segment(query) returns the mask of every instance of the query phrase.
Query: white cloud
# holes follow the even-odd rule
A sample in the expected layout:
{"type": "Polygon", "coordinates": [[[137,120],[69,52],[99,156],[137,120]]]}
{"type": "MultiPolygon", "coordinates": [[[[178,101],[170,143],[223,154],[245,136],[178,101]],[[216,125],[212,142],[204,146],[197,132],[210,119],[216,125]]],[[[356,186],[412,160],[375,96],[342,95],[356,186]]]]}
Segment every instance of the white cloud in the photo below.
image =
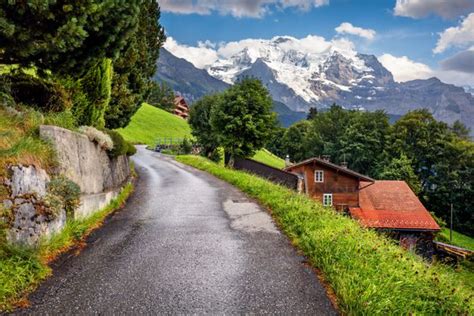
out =
{"type": "Polygon", "coordinates": [[[471,45],[474,41],[474,11],[464,19],[459,26],[455,27],[451,27],[445,30],[441,33],[435,48],[433,50],[434,53],[441,53],[450,47],[454,46],[461,47],[465,47],[471,45]]]}
{"type": "Polygon", "coordinates": [[[460,86],[474,86],[474,76],[471,74],[454,70],[442,69],[431,69],[428,65],[411,60],[406,56],[397,57],[390,54],[384,54],[378,57],[383,66],[389,70],[393,74],[396,81],[401,82],[418,79],[426,79],[432,77],[437,77],[443,82],[460,86]]]}
{"type": "Polygon", "coordinates": [[[199,42],[197,47],[194,47],[181,44],[175,41],[172,37],[168,37],[164,45],[164,47],[174,55],[181,58],[185,59],[190,62],[196,67],[202,69],[210,65],[216,61],[218,57],[216,52],[214,48],[212,48],[213,43],[207,41],[203,42],[199,42]]]}
{"type": "Polygon", "coordinates": [[[411,60],[406,56],[397,57],[387,53],[377,58],[382,64],[386,68],[393,74],[395,81],[402,82],[417,79],[426,79],[434,76],[433,70],[428,66],[422,63],[414,62],[416,61],[411,60]]]}
{"type": "Polygon", "coordinates": [[[224,1],[216,0],[161,0],[159,3],[162,11],[180,14],[197,14],[204,15],[216,12],[223,15],[231,15],[235,17],[245,17],[260,18],[270,12],[271,6],[274,6],[280,8],[287,8],[292,7],[306,11],[314,7],[317,7],[329,4],[329,0],[228,0],[224,1]]]}
{"type": "Polygon", "coordinates": [[[397,0],[394,10],[394,14],[398,16],[402,16],[414,18],[420,18],[425,17],[431,14],[435,14],[445,18],[454,18],[459,16],[459,15],[468,13],[474,10],[474,0],[397,0]]]}
{"type": "Polygon", "coordinates": [[[353,26],[351,23],[345,22],[339,25],[339,26],[335,28],[335,31],[340,34],[349,34],[358,36],[371,40],[375,37],[376,33],[376,31],[372,29],[366,29],[359,27],[353,26]]]}

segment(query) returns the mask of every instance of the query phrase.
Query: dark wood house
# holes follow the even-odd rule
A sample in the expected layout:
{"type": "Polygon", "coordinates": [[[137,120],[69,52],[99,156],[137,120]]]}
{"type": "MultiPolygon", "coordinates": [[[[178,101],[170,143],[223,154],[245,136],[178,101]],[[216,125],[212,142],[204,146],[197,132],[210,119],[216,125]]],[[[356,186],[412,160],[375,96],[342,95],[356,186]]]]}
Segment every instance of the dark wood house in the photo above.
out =
{"type": "Polygon", "coordinates": [[[306,194],[319,201],[325,206],[332,206],[340,211],[348,211],[350,207],[357,207],[359,204],[359,191],[364,188],[359,184],[363,181],[370,183],[376,182],[371,178],[360,174],[345,167],[334,164],[326,159],[316,158],[311,158],[286,168],[285,170],[296,174],[304,179],[304,190],[306,194]]]}
{"type": "Polygon", "coordinates": [[[359,222],[362,226],[387,232],[393,237],[400,240],[400,244],[406,248],[425,248],[420,251],[423,255],[431,256],[430,252],[434,251],[432,241],[435,233],[441,229],[436,222],[407,184],[403,181],[377,181],[351,170],[346,167],[334,164],[325,159],[317,158],[312,158],[288,167],[284,170],[297,174],[304,179],[305,192],[314,199],[319,201],[325,206],[333,206],[336,210],[346,213],[359,222]]]}
{"type": "Polygon", "coordinates": [[[173,110],[173,113],[178,116],[179,116],[184,119],[187,119],[189,115],[189,107],[186,102],[184,98],[180,96],[176,96],[174,100],[174,104],[175,106],[173,110]]]}

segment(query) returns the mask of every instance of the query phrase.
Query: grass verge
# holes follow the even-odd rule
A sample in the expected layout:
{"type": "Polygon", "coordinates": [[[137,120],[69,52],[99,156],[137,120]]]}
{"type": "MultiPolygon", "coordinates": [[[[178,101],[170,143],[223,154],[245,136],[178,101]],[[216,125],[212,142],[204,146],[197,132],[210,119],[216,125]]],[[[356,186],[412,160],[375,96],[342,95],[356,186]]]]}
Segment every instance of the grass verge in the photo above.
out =
{"type": "Polygon", "coordinates": [[[49,263],[56,259],[59,255],[84,243],[85,238],[95,229],[101,226],[105,218],[123,205],[133,190],[133,186],[130,182],[122,190],[116,199],[113,200],[108,206],[85,219],[81,220],[68,220],[65,227],[60,233],[53,236],[48,240],[40,244],[38,248],[32,249],[11,246],[4,243],[0,245],[0,310],[8,311],[16,307],[27,305],[26,296],[38,286],[40,282],[49,276],[52,272],[49,263]]]}
{"type": "Polygon", "coordinates": [[[450,242],[450,232],[448,228],[443,228],[441,232],[438,234],[438,238],[437,238],[439,241],[449,243],[459,247],[465,248],[474,251],[474,238],[462,234],[455,231],[453,231],[452,236],[452,242],[450,242]]]}
{"type": "Polygon", "coordinates": [[[426,315],[472,315],[474,311],[474,296],[471,288],[464,285],[460,275],[451,269],[440,264],[430,265],[414,254],[404,251],[391,240],[382,236],[371,230],[361,228],[355,221],[336,213],[331,209],[323,207],[309,198],[255,176],[240,171],[230,170],[197,156],[177,156],[178,161],[208,172],[234,185],[269,209],[276,221],[296,246],[304,252],[314,266],[322,271],[324,277],[336,294],[339,307],[343,314],[356,315],[388,314],[393,315],[419,314],[426,315]]]}

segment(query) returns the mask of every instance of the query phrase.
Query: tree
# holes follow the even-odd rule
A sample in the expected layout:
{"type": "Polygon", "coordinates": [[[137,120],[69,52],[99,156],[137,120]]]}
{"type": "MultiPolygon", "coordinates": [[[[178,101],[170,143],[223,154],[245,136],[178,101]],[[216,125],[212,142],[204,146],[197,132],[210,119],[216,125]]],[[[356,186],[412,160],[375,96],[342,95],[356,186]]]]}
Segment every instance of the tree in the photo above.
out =
{"type": "Polygon", "coordinates": [[[381,170],[378,175],[378,178],[385,180],[403,180],[408,184],[415,194],[419,194],[421,190],[421,184],[412,167],[412,162],[408,159],[406,155],[402,154],[399,158],[392,158],[388,164],[381,166],[381,170]]]}
{"type": "Polygon", "coordinates": [[[309,110],[307,117],[307,120],[311,120],[315,118],[317,116],[318,112],[317,108],[315,107],[311,107],[309,110]]]}
{"type": "Polygon", "coordinates": [[[282,143],[282,150],[285,156],[289,154],[291,161],[298,162],[308,158],[312,155],[312,149],[316,148],[315,143],[318,141],[315,139],[309,139],[309,135],[311,128],[311,123],[305,120],[296,123],[289,127],[286,131],[283,136],[282,143]],[[312,148],[308,148],[310,143],[312,148]]]}
{"type": "Polygon", "coordinates": [[[159,50],[163,44],[166,38],[163,29],[159,23],[160,11],[158,4],[155,0],[142,0],[140,10],[138,15],[139,21],[136,31],[132,33],[125,47],[120,51],[120,55],[114,62],[114,75],[112,83],[112,96],[109,108],[106,114],[106,126],[109,128],[117,128],[126,126],[135,112],[136,112],[148,95],[152,86],[151,78],[156,72],[156,63],[159,56],[159,50]]]}
{"type": "Polygon", "coordinates": [[[222,96],[218,94],[206,96],[204,97],[194,103],[190,110],[189,120],[188,121],[192,129],[192,134],[197,140],[201,148],[202,155],[209,158],[220,156],[215,154],[218,149],[219,145],[217,137],[212,128],[210,120],[212,108],[218,105],[221,101],[222,96]]]}
{"type": "Polygon", "coordinates": [[[146,101],[153,106],[158,107],[170,112],[174,109],[175,103],[174,105],[175,94],[173,90],[169,85],[165,82],[158,83],[153,81],[151,84],[150,92],[146,101]]]}
{"type": "Polygon", "coordinates": [[[112,62],[110,59],[104,58],[91,68],[84,78],[80,80],[81,87],[86,96],[88,101],[86,105],[87,107],[81,112],[81,116],[77,120],[80,125],[84,125],[93,126],[99,128],[104,128],[105,124],[104,115],[109,105],[111,94],[112,66],[112,62]]]}
{"type": "Polygon", "coordinates": [[[461,138],[465,139],[469,139],[470,131],[470,129],[466,127],[463,123],[458,120],[456,120],[450,128],[454,134],[461,138]]]}
{"type": "Polygon", "coordinates": [[[345,160],[350,168],[355,170],[361,173],[373,176],[376,175],[377,163],[382,156],[385,146],[385,140],[388,134],[389,128],[389,123],[387,115],[383,111],[365,112],[354,111],[350,113],[350,119],[340,139],[340,150],[333,153],[334,161],[339,163],[345,160]]]}
{"type": "Polygon", "coordinates": [[[212,108],[211,113],[211,125],[220,145],[224,148],[227,165],[231,162],[233,157],[246,157],[251,156],[265,145],[276,125],[276,117],[272,110],[273,102],[268,91],[258,79],[249,78],[240,81],[223,93],[222,101],[212,108]]]}
{"type": "Polygon", "coordinates": [[[81,77],[102,58],[115,58],[136,28],[138,21],[138,15],[142,1],[138,0],[123,1],[115,0],[86,0],[80,1],[64,0],[62,1],[3,1],[0,10],[0,64],[17,64],[24,67],[34,66],[41,75],[48,70],[56,74],[66,75],[73,74],[77,78],[81,77]]]}

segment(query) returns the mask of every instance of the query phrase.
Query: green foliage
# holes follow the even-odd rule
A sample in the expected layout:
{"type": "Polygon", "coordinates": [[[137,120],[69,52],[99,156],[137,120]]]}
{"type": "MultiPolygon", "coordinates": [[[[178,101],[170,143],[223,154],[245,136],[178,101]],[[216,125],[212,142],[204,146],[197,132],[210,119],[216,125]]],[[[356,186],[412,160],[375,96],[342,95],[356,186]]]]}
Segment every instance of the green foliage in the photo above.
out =
{"type": "Polygon", "coordinates": [[[17,72],[4,75],[2,75],[2,81],[8,82],[9,93],[15,102],[18,103],[24,104],[44,112],[60,112],[72,107],[71,97],[67,90],[59,83],[51,79],[44,79],[26,74],[21,72],[17,72]]]}
{"type": "Polygon", "coordinates": [[[315,118],[316,118],[316,117],[318,113],[318,111],[316,107],[311,107],[309,110],[307,117],[307,120],[311,120],[315,118]]]}
{"type": "Polygon", "coordinates": [[[74,210],[78,208],[80,204],[80,199],[81,191],[79,186],[74,182],[70,180],[63,176],[57,176],[51,180],[48,184],[47,191],[47,197],[49,202],[49,206],[52,207],[53,212],[56,216],[62,208],[64,209],[68,215],[72,215],[74,210]]]}
{"type": "Polygon", "coordinates": [[[276,126],[276,116],[272,112],[273,102],[268,91],[258,79],[252,79],[248,78],[237,83],[224,92],[221,99],[211,110],[210,122],[214,133],[219,143],[225,149],[225,154],[231,157],[246,157],[253,156],[255,152],[263,147],[270,137],[273,130],[276,126]]]}
{"type": "Polygon", "coordinates": [[[221,102],[222,96],[218,94],[206,96],[194,103],[190,111],[188,124],[191,126],[193,135],[197,140],[201,148],[201,154],[208,158],[215,155],[219,144],[217,137],[212,128],[210,120],[212,108],[216,106],[221,102]]]}
{"type": "Polygon", "coordinates": [[[190,128],[186,121],[174,115],[163,110],[144,103],[137,113],[132,118],[131,122],[126,128],[117,130],[126,140],[135,144],[146,144],[150,146],[155,146],[158,138],[167,138],[182,139],[185,137],[191,138],[192,137],[190,128]]]}
{"type": "Polygon", "coordinates": [[[71,112],[72,111],[68,109],[64,111],[56,113],[48,113],[44,115],[44,124],[47,125],[53,125],[72,130],[76,129],[78,125],[76,119],[75,115],[71,112]]]}
{"type": "Polygon", "coordinates": [[[392,158],[389,164],[383,165],[378,177],[385,180],[404,180],[408,184],[415,194],[419,194],[421,190],[421,184],[412,167],[412,161],[407,158],[405,154],[401,154],[400,158],[392,158]]]}
{"type": "Polygon", "coordinates": [[[188,138],[186,137],[185,137],[182,142],[180,146],[180,152],[183,154],[190,154],[192,151],[192,144],[188,138]]]}
{"type": "Polygon", "coordinates": [[[147,98],[152,86],[151,78],[156,72],[156,63],[159,56],[159,50],[166,39],[163,28],[159,25],[160,11],[156,0],[152,0],[140,0],[139,22],[136,30],[128,40],[126,45],[120,53],[118,58],[114,62],[114,73],[112,89],[112,97],[109,109],[106,113],[106,127],[113,129],[127,126],[134,113],[139,109],[141,105],[147,98]]]}
{"type": "Polygon", "coordinates": [[[173,90],[166,82],[159,83],[152,81],[150,85],[150,92],[147,99],[147,103],[156,107],[160,108],[169,112],[173,111],[175,104],[174,105],[175,94],[173,90]]]}
{"type": "Polygon", "coordinates": [[[88,72],[80,81],[81,86],[83,91],[87,97],[88,102],[86,104],[87,107],[81,111],[82,116],[78,120],[80,125],[93,126],[99,128],[104,128],[105,124],[105,120],[104,116],[109,104],[111,96],[112,74],[112,61],[109,59],[102,59],[95,65],[88,72]]]}
{"type": "Polygon", "coordinates": [[[309,157],[317,148],[321,148],[322,144],[317,137],[310,138],[309,134],[311,130],[311,123],[308,121],[300,121],[289,127],[283,135],[282,140],[282,147],[281,152],[285,155],[289,155],[290,159],[295,162],[303,160],[309,157]],[[309,143],[313,143],[310,149],[309,143]]]}
{"type": "Polygon", "coordinates": [[[112,130],[106,130],[106,133],[109,135],[113,142],[113,148],[110,150],[108,150],[108,155],[113,158],[123,155],[132,155],[136,153],[136,151],[135,147],[125,140],[121,134],[116,131],[112,130]]]}
{"type": "Polygon", "coordinates": [[[474,313],[474,302],[472,295],[472,289],[463,275],[459,275],[450,268],[439,264],[428,264],[417,256],[404,250],[389,239],[373,231],[362,228],[358,223],[328,208],[323,207],[310,198],[274,184],[256,176],[224,168],[199,157],[193,156],[179,156],[179,161],[208,172],[236,186],[268,208],[279,225],[292,241],[309,259],[311,263],[323,273],[325,279],[335,292],[341,313],[350,315],[405,314],[428,315],[469,315],[474,313]]]}
{"type": "Polygon", "coordinates": [[[399,119],[393,126],[389,126],[386,114],[380,111],[372,112],[347,111],[334,104],[328,111],[318,113],[312,120],[300,122],[289,127],[280,138],[281,142],[275,139],[270,146],[275,146],[271,149],[282,157],[289,154],[292,161],[300,161],[314,156],[329,155],[332,162],[339,164],[345,160],[350,168],[378,179],[397,180],[405,180],[427,208],[445,221],[449,219],[450,202],[454,204],[455,229],[474,237],[474,217],[471,211],[474,207],[472,179],[474,179],[474,145],[465,135],[469,131],[457,122],[450,128],[444,123],[436,121],[428,110],[418,110],[410,112],[399,119]]]}
{"type": "Polygon", "coordinates": [[[16,64],[26,67],[35,66],[41,73],[49,70],[56,74],[67,75],[73,75],[77,78],[82,76],[102,58],[115,58],[135,31],[138,23],[141,1],[137,0],[126,1],[108,0],[86,0],[78,2],[73,0],[55,1],[14,1],[3,1],[0,10],[0,64],[16,64]]]}

